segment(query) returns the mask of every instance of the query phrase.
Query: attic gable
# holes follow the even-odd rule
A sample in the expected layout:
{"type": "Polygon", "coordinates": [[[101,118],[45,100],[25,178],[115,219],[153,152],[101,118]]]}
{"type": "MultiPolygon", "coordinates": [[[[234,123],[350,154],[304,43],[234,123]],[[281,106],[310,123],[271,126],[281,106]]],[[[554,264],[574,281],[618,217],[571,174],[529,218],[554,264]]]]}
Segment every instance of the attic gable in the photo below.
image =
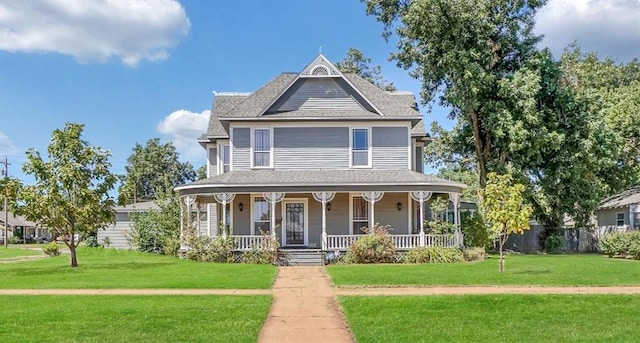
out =
{"type": "Polygon", "coordinates": [[[381,111],[354,86],[333,64],[320,54],[302,70],[289,86],[263,111],[262,115],[266,115],[296,111],[300,111],[299,114],[304,116],[305,111],[313,111],[315,115],[318,111],[329,110],[367,112],[374,115],[382,115],[381,111]]]}

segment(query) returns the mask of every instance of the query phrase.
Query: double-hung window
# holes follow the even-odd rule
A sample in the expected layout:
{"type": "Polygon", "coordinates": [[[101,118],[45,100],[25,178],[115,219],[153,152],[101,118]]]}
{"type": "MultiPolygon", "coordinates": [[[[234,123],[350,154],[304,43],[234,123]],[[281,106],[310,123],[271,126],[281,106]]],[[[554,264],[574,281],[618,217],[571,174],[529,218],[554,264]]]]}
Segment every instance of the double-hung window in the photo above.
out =
{"type": "Polygon", "coordinates": [[[351,165],[354,167],[370,167],[370,154],[371,150],[370,147],[369,128],[353,128],[351,131],[351,165]]]}
{"type": "Polygon", "coordinates": [[[369,203],[359,196],[352,198],[352,230],[353,234],[365,234],[362,230],[363,227],[369,227],[369,203]]]}
{"type": "Polygon", "coordinates": [[[616,218],[617,226],[624,226],[625,224],[625,217],[624,212],[620,213],[617,213],[616,218]]]}
{"type": "Polygon", "coordinates": [[[230,171],[231,162],[230,161],[230,146],[227,144],[225,144],[220,146],[220,161],[222,166],[221,173],[226,173],[230,171]]]}
{"type": "Polygon", "coordinates": [[[253,167],[270,167],[272,158],[271,154],[272,150],[271,143],[271,129],[253,129],[253,167]]]}
{"type": "Polygon", "coordinates": [[[268,233],[270,232],[270,224],[271,220],[270,215],[270,205],[264,198],[260,197],[255,197],[253,204],[253,218],[254,232],[259,235],[261,232],[268,233]]]}

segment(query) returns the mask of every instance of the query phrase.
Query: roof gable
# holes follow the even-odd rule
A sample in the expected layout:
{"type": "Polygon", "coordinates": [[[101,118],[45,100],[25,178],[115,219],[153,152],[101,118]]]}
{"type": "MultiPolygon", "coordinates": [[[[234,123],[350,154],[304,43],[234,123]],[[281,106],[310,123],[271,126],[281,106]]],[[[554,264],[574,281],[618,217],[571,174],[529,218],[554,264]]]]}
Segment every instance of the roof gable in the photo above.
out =
{"type": "Polygon", "coordinates": [[[304,111],[297,114],[304,116],[305,111],[330,110],[367,111],[379,116],[384,114],[368,99],[323,55],[319,54],[312,62],[308,64],[289,86],[264,109],[260,115],[265,115],[293,111],[304,111]]]}

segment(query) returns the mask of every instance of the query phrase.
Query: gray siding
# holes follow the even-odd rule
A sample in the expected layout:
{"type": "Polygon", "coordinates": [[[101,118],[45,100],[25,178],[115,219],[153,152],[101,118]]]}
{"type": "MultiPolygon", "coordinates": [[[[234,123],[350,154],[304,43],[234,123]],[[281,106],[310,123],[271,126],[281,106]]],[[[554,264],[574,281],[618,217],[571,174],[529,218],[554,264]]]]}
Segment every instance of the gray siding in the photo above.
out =
{"type": "Polygon", "coordinates": [[[208,175],[209,177],[217,175],[217,149],[215,148],[209,148],[208,158],[209,168],[209,173],[208,175]]]}
{"type": "Polygon", "coordinates": [[[133,224],[127,219],[127,221],[118,221],[113,225],[109,226],[103,230],[98,230],[97,236],[99,244],[103,244],[106,237],[108,237],[111,243],[109,248],[126,249],[130,249],[134,248],[129,244],[127,237],[128,237],[128,232],[132,230],[133,224]]]}
{"type": "Polygon", "coordinates": [[[617,226],[617,213],[624,213],[624,225],[629,225],[629,207],[625,207],[612,209],[603,209],[598,211],[598,226],[617,226]]]}
{"type": "Polygon", "coordinates": [[[408,157],[408,142],[409,129],[406,127],[372,127],[372,167],[375,169],[408,169],[409,162],[408,157]]]}
{"type": "Polygon", "coordinates": [[[327,233],[336,235],[339,234],[349,234],[349,229],[350,225],[349,218],[349,193],[337,193],[331,203],[331,210],[327,212],[327,233]]]}
{"type": "Polygon", "coordinates": [[[233,215],[233,234],[240,235],[251,235],[250,218],[250,209],[251,205],[250,200],[250,196],[245,194],[238,194],[233,202],[234,206],[233,215]],[[241,213],[238,208],[238,207],[241,202],[243,205],[243,210],[241,213]]]}
{"type": "Polygon", "coordinates": [[[274,128],[274,168],[279,169],[345,169],[349,167],[349,127],[324,127],[306,128],[274,128]]]}
{"type": "Polygon", "coordinates": [[[312,110],[321,109],[342,110],[359,110],[363,109],[358,102],[339,85],[333,80],[329,78],[314,78],[305,80],[296,92],[292,94],[290,98],[275,111],[312,110]]]}
{"type": "Polygon", "coordinates": [[[232,141],[233,149],[232,156],[233,170],[250,170],[250,128],[233,128],[233,134],[232,141]]]}
{"type": "Polygon", "coordinates": [[[408,225],[409,225],[408,218],[408,200],[407,193],[385,193],[382,199],[375,204],[374,218],[376,223],[384,226],[389,225],[392,229],[389,234],[409,234],[408,225]],[[401,209],[399,212],[396,205],[399,203],[401,204],[401,209]]]}

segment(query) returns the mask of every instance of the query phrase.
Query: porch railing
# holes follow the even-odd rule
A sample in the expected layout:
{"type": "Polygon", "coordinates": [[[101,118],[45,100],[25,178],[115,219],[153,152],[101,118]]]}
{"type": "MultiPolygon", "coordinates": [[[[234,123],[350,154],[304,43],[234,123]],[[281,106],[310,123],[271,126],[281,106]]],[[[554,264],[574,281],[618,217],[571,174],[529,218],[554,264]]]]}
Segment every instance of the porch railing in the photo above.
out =
{"type": "MultiPolygon", "coordinates": [[[[424,234],[424,242],[419,234],[390,235],[396,249],[403,250],[428,246],[451,247],[457,247],[459,248],[463,246],[463,235],[459,233],[454,234],[424,234]]],[[[327,235],[327,250],[345,250],[358,240],[367,235],[327,235]]]]}
{"type": "Polygon", "coordinates": [[[270,238],[265,236],[259,235],[234,235],[230,237],[232,237],[234,241],[234,245],[237,251],[246,251],[251,250],[257,248],[269,248],[271,243],[270,238]]]}

